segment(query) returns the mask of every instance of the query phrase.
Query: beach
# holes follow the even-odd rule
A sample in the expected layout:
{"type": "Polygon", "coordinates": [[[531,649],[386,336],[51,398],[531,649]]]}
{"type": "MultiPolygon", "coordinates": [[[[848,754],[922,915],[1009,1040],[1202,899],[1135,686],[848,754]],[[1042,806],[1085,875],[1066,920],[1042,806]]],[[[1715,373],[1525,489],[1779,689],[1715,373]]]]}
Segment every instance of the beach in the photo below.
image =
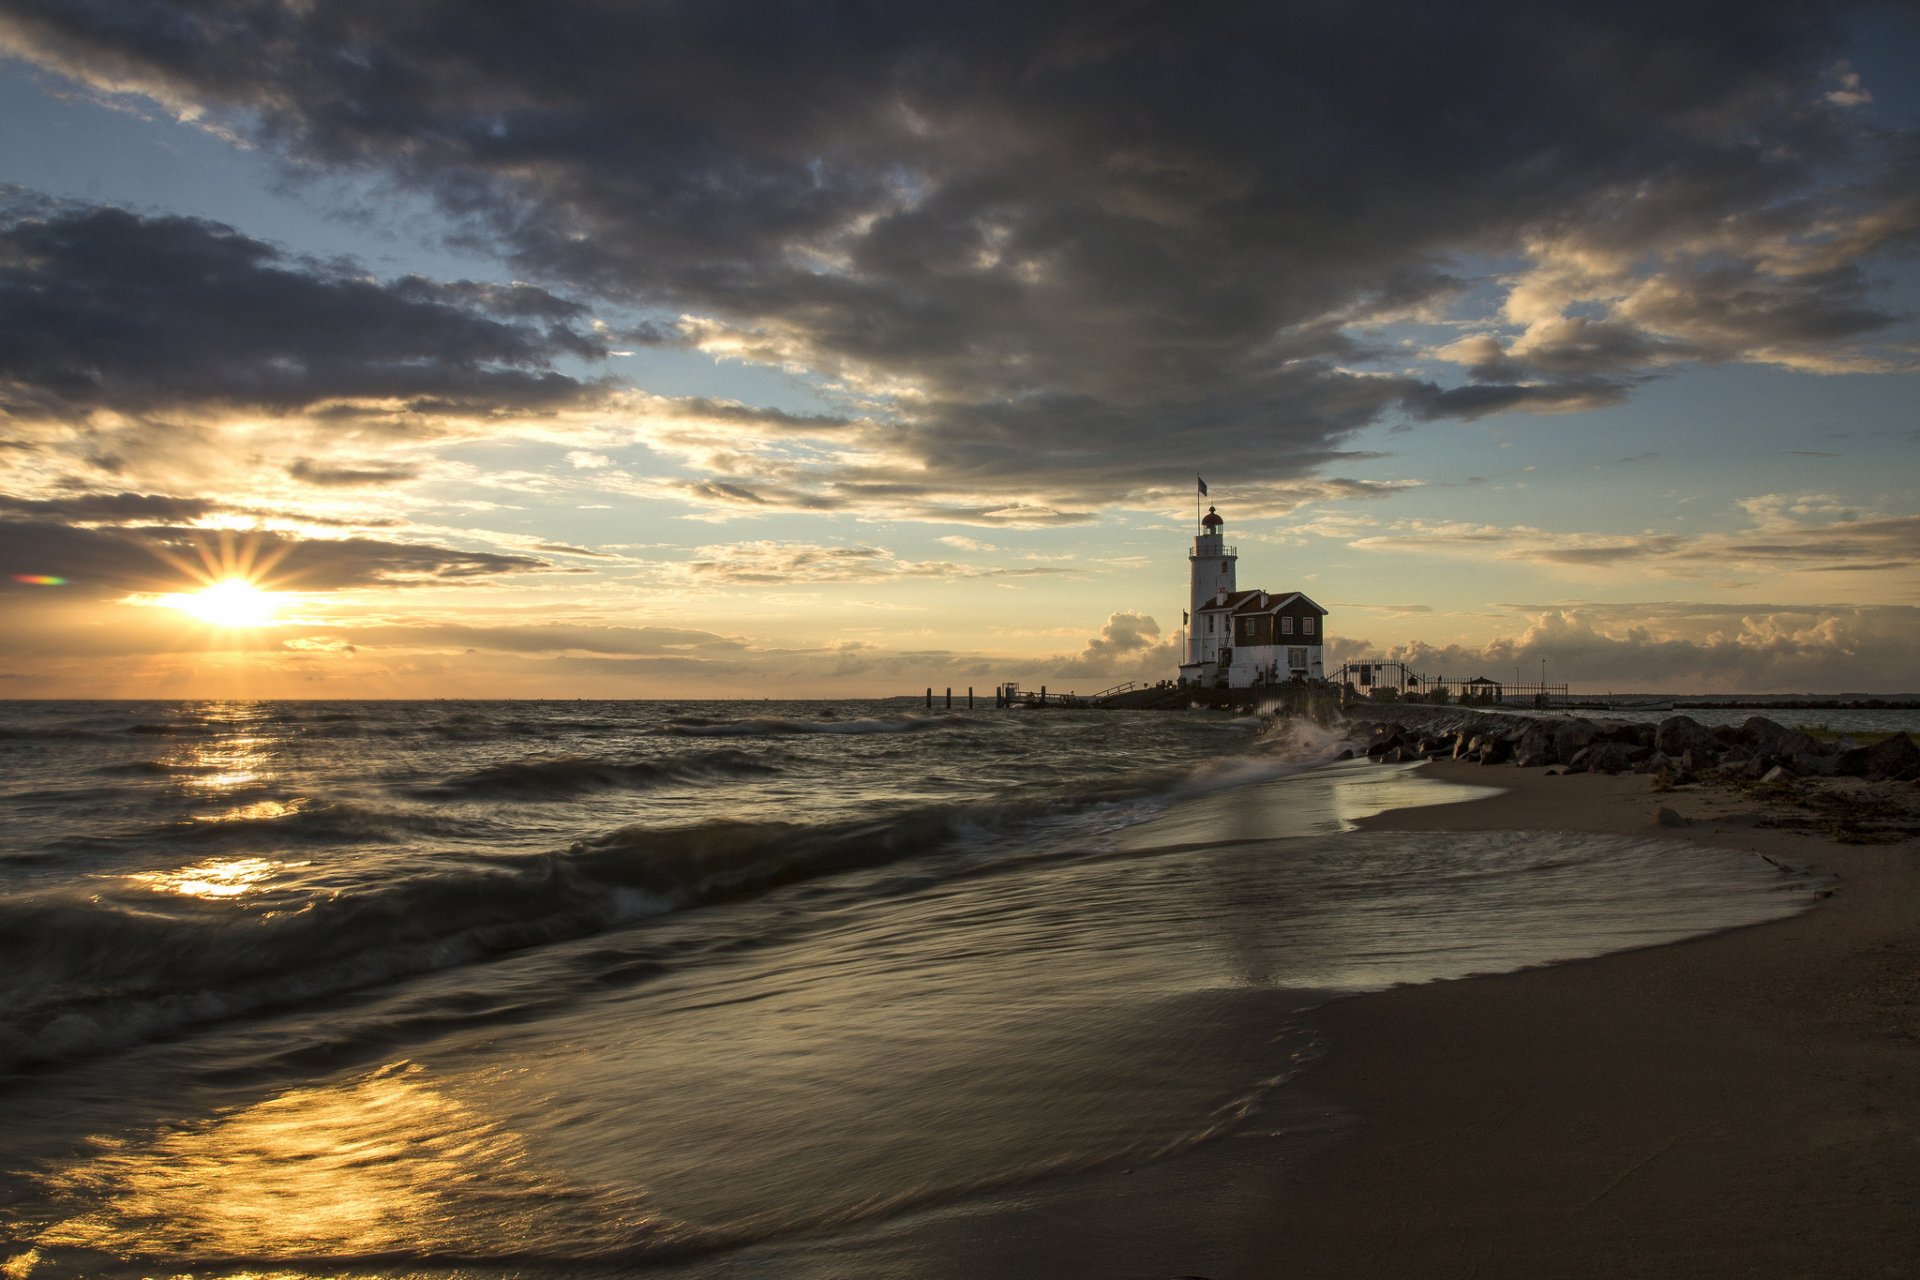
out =
{"type": "Polygon", "coordinates": [[[1326,1153],[1285,1210],[1286,1262],[1248,1274],[1375,1276],[1904,1276],[1920,1274],[1920,849],[1912,842],[1846,846],[1809,833],[1770,827],[1765,806],[1729,789],[1686,789],[1654,795],[1645,776],[1573,776],[1435,762],[1424,769],[1440,779],[1505,787],[1501,794],[1467,803],[1392,811],[1362,825],[1393,830],[1565,829],[1666,835],[1683,858],[1691,845],[1748,850],[1837,879],[1832,896],[1796,917],[1695,940],[1523,972],[1397,989],[1335,1003],[1318,1012],[1330,1046],[1309,1087],[1354,1115],[1355,1129],[1326,1153]],[[1686,825],[1656,825],[1655,805],[1671,808],[1686,825]]]}

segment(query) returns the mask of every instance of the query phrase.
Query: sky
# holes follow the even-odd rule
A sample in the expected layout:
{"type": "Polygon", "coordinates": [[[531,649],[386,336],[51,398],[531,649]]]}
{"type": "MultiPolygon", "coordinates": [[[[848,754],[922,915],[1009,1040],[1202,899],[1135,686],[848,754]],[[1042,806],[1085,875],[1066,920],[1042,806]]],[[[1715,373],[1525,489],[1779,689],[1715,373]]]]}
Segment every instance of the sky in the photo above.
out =
{"type": "Polygon", "coordinates": [[[1548,678],[1587,692],[1915,692],[1920,671],[1920,15],[1910,5],[1769,0],[1637,3],[731,3],[0,0],[0,697],[865,697],[1016,683],[1082,692],[1175,675],[1201,477],[1239,552],[1239,586],[1305,592],[1328,610],[1328,662],[1390,657],[1429,677],[1548,678]]]}

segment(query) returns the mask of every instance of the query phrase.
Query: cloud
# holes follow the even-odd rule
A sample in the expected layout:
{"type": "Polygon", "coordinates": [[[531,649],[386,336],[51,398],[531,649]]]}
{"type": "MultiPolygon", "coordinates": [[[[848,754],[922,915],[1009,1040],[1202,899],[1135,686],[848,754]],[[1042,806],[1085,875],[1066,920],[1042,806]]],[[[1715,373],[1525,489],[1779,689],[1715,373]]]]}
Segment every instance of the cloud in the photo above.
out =
{"type": "Polygon", "coordinates": [[[1173,638],[1162,639],[1160,626],[1154,618],[1131,610],[1112,613],[1098,635],[1090,637],[1079,654],[1050,660],[1044,664],[1056,680],[1096,678],[1103,680],[1136,679],[1146,681],[1170,678],[1178,664],[1177,641],[1173,638]]]}
{"type": "Polygon", "coordinates": [[[298,459],[287,468],[289,476],[309,484],[322,487],[361,487],[391,484],[418,477],[419,467],[408,465],[348,467],[319,465],[307,459],[298,459]]]}
{"type": "MultiPolygon", "coordinates": [[[[510,24],[479,21],[452,0],[355,10],[257,0],[212,11],[171,0],[76,5],[20,0],[0,34],[12,52],[113,94],[143,94],[280,155],[291,174],[359,172],[435,198],[469,245],[496,248],[525,276],[662,317],[619,334],[800,373],[851,409],[755,427],[843,441],[803,465],[766,439],[688,455],[716,483],[683,496],[731,509],[844,510],[875,484],[920,520],[996,510],[1077,513],[1153,497],[1197,462],[1275,485],[1317,475],[1361,426],[1402,416],[1420,422],[1518,411],[1572,413],[1617,403],[1674,362],[1746,360],[1834,372],[1908,366],[1885,340],[1905,322],[1876,299],[1872,264],[1911,248],[1920,222],[1911,136],[1862,126],[1872,91],[1844,61],[1847,6],[1788,0],[1670,6],[1549,3],[1335,5],[800,7],[754,2],[625,7],[559,0],[510,24]],[[1410,372],[1370,327],[1410,318],[1463,324],[1481,337],[1410,372]],[[1497,311],[1472,276],[1500,262],[1497,311]]],[[[312,404],[317,396],[400,397],[424,407],[572,403],[585,389],[552,366],[561,354],[602,354],[555,295],[349,280],[199,224],[124,219],[147,256],[212,255],[236,276],[321,305],[266,315],[262,334],[205,333],[204,308],[180,310],[200,343],[239,358],[170,369],[75,338],[30,352],[26,385],[39,402],[144,404],[188,394],[265,405],[312,404]],[[285,366],[288,317],[356,311],[428,321],[391,332],[407,354],[389,359],[327,327],[310,366],[285,366]]],[[[45,266],[54,281],[126,278],[89,248],[45,266]]]]}
{"type": "MultiPolygon", "coordinates": [[[[1690,576],[1734,570],[1835,572],[1910,569],[1920,565],[1920,516],[1885,516],[1857,511],[1825,496],[1762,495],[1739,503],[1749,523],[1744,528],[1696,534],[1649,531],[1625,535],[1549,531],[1525,526],[1500,526],[1461,521],[1400,520],[1387,525],[1388,532],[1349,538],[1354,549],[1402,554],[1474,557],[1601,570],[1620,568],[1690,576]]],[[[1342,537],[1358,530],[1350,524],[1326,530],[1342,537]]]]}
{"type": "Polygon", "coordinates": [[[1547,662],[1547,678],[1581,691],[1800,692],[1816,689],[1893,693],[1913,691],[1913,654],[1920,645],[1920,609],[1909,606],[1748,606],[1744,608],[1666,602],[1661,604],[1586,605],[1541,611],[1519,633],[1480,644],[1434,645],[1419,641],[1377,646],[1368,640],[1339,638],[1330,642],[1334,661],[1385,656],[1429,678],[1503,677],[1518,666],[1522,680],[1537,679],[1542,658],[1547,662]]]}
{"type": "MultiPolygon", "coordinates": [[[[299,259],[216,222],[46,201],[17,202],[0,210],[0,350],[0,393],[11,416],[75,422],[99,411],[162,417],[241,409],[286,413],[372,403],[432,415],[550,409],[587,399],[593,389],[552,367],[562,357],[597,359],[606,353],[598,339],[572,326],[585,309],[536,287],[434,282],[413,276],[383,283],[342,264],[299,259]]],[[[301,477],[318,484],[368,482],[316,467],[301,477]]]]}
{"type": "Polygon", "coordinates": [[[155,522],[180,523],[200,519],[226,509],[221,504],[205,499],[124,492],[120,493],[81,493],[46,499],[28,499],[0,494],[0,514],[32,520],[97,524],[150,523],[155,522]]]}
{"type": "MultiPolygon", "coordinates": [[[[504,575],[555,571],[550,563],[537,558],[367,538],[317,539],[263,531],[232,533],[163,526],[84,527],[43,521],[0,519],[0,563],[7,573],[48,574],[66,579],[76,594],[107,599],[127,593],[190,590],[228,572],[253,572],[278,590],[325,592],[372,585],[401,586],[492,578],[504,575]]],[[[0,580],[0,593],[16,603],[35,599],[33,589],[0,580]]]]}
{"type": "Polygon", "coordinates": [[[831,546],[792,542],[756,541],[707,547],[685,567],[690,577],[698,583],[764,586],[791,586],[833,583],[872,583],[912,578],[971,579],[1038,577],[1065,571],[1036,565],[1010,568],[963,565],[945,561],[920,562],[905,560],[888,550],[872,546],[831,546]]]}

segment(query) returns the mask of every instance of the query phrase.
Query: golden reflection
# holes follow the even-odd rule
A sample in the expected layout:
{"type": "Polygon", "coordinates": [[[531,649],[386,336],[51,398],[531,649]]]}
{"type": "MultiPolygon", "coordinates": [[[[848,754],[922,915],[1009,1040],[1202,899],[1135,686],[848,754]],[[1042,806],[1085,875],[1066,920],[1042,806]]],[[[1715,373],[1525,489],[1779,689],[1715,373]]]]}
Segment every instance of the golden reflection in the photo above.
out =
{"type": "Polygon", "coordinates": [[[168,769],[179,771],[183,776],[181,785],[192,790],[214,793],[230,792],[259,782],[266,777],[269,760],[268,739],[260,736],[238,735],[205,742],[182,740],[163,756],[160,763],[168,769]]]}
{"type": "Polygon", "coordinates": [[[238,898],[262,886],[281,870],[308,867],[310,863],[284,863],[257,857],[214,860],[167,872],[141,873],[128,877],[133,881],[144,884],[158,892],[208,899],[238,898]]]}
{"type": "MultiPolygon", "coordinates": [[[[537,1177],[525,1141],[483,1112],[437,1089],[416,1064],[401,1062],[342,1085],[300,1088],[133,1148],[100,1137],[93,1159],[62,1174],[52,1189],[57,1200],[89,1206],[26,1243],[43,1254],[62,1249],[96,1250],[151,1260],[253,1259],[265,1263],[395,1253],[534,1251],[572,1243],[555,1239],[545,1215],[554,1201],[591,1201],[597,1197],[537,1177]]],[[[653,1226],[648,1215],[597,1216],[601,1230],[653,1226]]]]}
{"type": "Polygon", "coordinates": [[[268,820],[292,816],[302,811],[309,802],[304,798],[297,798],[289,801],[263,800],[240,806],[220,813],[195,815],[194,821],[210,823],[268,820]]]}

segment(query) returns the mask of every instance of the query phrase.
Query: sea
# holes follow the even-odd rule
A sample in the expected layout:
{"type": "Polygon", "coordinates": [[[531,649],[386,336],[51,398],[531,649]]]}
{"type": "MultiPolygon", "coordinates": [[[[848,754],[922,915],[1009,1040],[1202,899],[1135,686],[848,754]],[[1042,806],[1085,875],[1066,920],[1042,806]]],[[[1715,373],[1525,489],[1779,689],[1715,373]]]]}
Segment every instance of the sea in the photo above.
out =
{"type": "Polygon", "coordinates": [[[1056,1274],[1063,1248],[1080,1275],[1214,1274],[1353,1118],[1313,1094],[1314,1009],[1356,993],[1571,960],[1776,918],[1809,905],[1808,883],[1755,856],[1643,838],[1534,832],[1400,833],[1356,827],[1366,815],[1487,793],[1340,755],[1342,731],[1259,714],[931,708],[898,701],[15,702],[0,704],[0,1277],[952,1276],[1056,1274]]]}

